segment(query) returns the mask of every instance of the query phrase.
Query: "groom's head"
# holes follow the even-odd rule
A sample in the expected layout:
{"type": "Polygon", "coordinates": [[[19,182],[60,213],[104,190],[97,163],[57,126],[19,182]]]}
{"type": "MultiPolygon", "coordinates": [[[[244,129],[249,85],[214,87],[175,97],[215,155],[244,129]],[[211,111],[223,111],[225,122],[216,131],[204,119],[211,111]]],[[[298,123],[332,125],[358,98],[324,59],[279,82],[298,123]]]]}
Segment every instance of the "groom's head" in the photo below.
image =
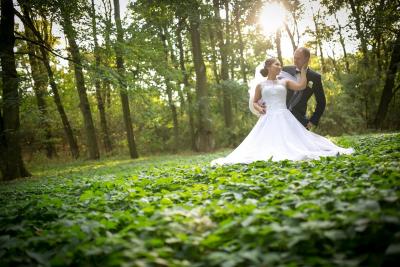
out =
{"type": "Polygon", "coordinates": [[[310,56],[310,51],[308,48],[302,47],[300,47],[295,50],[293,59],[294,61],[294,65],[299,69],[309,60],[310,56]]]}

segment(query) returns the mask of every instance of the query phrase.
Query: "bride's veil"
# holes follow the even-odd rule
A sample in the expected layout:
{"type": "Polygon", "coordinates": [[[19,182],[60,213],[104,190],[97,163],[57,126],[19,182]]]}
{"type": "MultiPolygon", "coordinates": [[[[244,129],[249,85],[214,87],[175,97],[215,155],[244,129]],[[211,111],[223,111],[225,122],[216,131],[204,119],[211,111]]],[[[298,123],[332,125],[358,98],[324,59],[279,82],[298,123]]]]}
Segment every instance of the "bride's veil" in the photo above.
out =
{"type": "MultiPolygon", "coordinates": [[[[262,76],[260,72],[264,67],[264,63],[262,62],[256,67],[254,77],[253,79],[249,81],[249,91],[248,89],[249,95],[249,108],[251,112],[257,116],[258,116],[262,115],[254,108],[253,103],[254,98],[257,85],[264,80],[266,78],[262,76]]],[[[294,81],[297,81],[297,78],[288,73],[284,71],[281,71],[277,77],[278,80],[286,79],[294,81]]]]}
{"type": "Polygon", "coordinates": [[[265,78],[261,75],[260,70],[264,68],[264,63],[262,62],[256,67],[254,77],[249,83],[249,91],[248,89],[249,95],[249,108],[251,112],[257,116],[258,116],[262,115],[254,108],[253,103],[254,98],[257,85],[265,78]]]}

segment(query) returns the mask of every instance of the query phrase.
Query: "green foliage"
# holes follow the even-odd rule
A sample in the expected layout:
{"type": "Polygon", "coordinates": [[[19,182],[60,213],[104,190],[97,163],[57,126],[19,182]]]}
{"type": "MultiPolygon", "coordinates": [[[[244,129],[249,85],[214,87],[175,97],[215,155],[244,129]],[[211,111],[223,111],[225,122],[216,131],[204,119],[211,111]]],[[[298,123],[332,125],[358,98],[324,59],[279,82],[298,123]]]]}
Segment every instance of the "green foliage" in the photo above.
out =
{"type": "MultiPolygon", "coordinates": [[[[325,74],[323,77],[324,90],[327,102],[325,110],[318,126],[315,130],[320,134],[338,136],[345,133],[352,134],[361,133],[366,131],[367,125],[365,119],[365,109],[358,97],[354,96],[358,94],[354,90],[354,86],[350,84],[345,83],[342,86],[342,81],[338,81],[338,79],[335,75],[329,74],[325,74]]],[[[314,98],[311,98],[308,107],[308,115],[311,116],[312,112],[314,112],[316,103],[314,98]]],[[[344,80],[347,78],[344,74],[340,77],[344,80]]],[[[353,81],[351,78],[347,80],[353,81]]]]}
{"type": "MultiPolygon", "coordinates": [[[[242,66],[247,80],[253,79],[255,67],[267,57],[276,55],[275,34],[266,36],[258,22],[262,8],[270,1],[230,1],[226,13],[224,1],[220,1],[221,19],[217,24],[212,1],[158,1],[136,0],[127,5],[126,16],[123,20],[124,43],[118,44],[122,51],[126,71],[125,75],[136,142],[140,155],[189,150],[192,138],[189,121],[189,110],[193,110],[194,134],[199,132],[199,115],[195,90],[196,82],[192,52],[192,42],[188,29],[188,16],[194,12],[200,16],[199,30],[208,83],[208,99],[216,147],[233,147],[240,143],[254,125],[256,119],[248,109],[247,85],[243,83],[242,66]],[[217,27],[222,29],[224,42],[227,47],[230,81],[220,82],[221,62],[218,40],[217,27]],[[226,130],[224,120],[222,90],[226,90],[231,97],[233,120],[233,129],[226,130]],[[178,148],[174,142],[173,114],[176,108],[179,137],[178,148]],[[182,56],[187,77],[187,86],[183,87],[184,77],[179,60],[182,56]],[[179,48],[178,34],[181,38],[182,54],[179,48]],[[168,99],[167,84],[172,96],[168,99]]],[[[316,130],[321,134],[334,136],[367,132],[376,115],[394,40],[399,27],[399,14],[395,1],[337,1],[323,0],[317,9],[311,9],[306,1],[283,1],[282,3],[290,13],[286,22],[296,44],[311,47],[312,56],[310,64],[311,68],[322,73],[327,102],[326,109],[316,130]],[[305,17],[305,13],[316,20],[314,27],[303,30],[296,27],[305,17]],[[339,33],[346,41],[351,39],[361,47],[354,52],[348,43],[340,44],[339,33]],[[350,14],[347,20],[334,23],[332,15],[341,16],[343,12],[350,14]],[[301,35],[306,44],[297,43],[301,35]],[[323,61],[318,46],[323,46],[323,61]],[[347,54],[340,52],[338,48],[347,50],[347,54]],[[355,4],[355,10],[351,9],[350,3],[355,4]],[[360,20],[355,20],[358,13],[360,20]]],[[[100,66],[94,68],[95,63],[90,1],[54,1],[32,0],[18,3],[30,3],[36,24],[62,29],[62,13],[70,15],[82,56],[86,87],[100,146],[103,150],[100,124],[94,87],[94,78],[100,79],[103,99],[107,99],[105,109],[111,139],[114,146],[113,154],[127,153],[125,127],[123,121],[114,47],[117,43],[112,7],[108,5],[108,1],[95,1],[100,60],[100,66]]],[[[24,158],[30,160],[42,148],[45,141],[43,131],[38,130],[39,117],[33,93],[28,60],[24,40],[18,39],[16,45],[21,96],[21,135],[24,158]]],[[[83,155],[86,149],[83,120],[79,107],[79,98],[76,90],[74,72],[69,66],[62,66],[56,56],[50,52],[49,56],[64,107],[83,155]]],[[[46,97],[53,136],[59,155],[67,155],[68,146],[59,115],[50,95],[46,97]]],[[[388,108],[388,114],[383,125],[384,129],[395,130],[400,128],[398,97],[400,93],[398,89],[399,79],[397,74],[393,98],[388,108]]],[[[67,55],[63,44],[54,45],[60,38],[48,33],[57,54],[67,55]]],[[[292,65],[292,58],[285,58],[283,64],[292,65]]],[[[309,113],[315,106],[312,99],[309,104],[309,113]]]]}
{"type": "Polygon", "coordinates": [[[249,96],[248,91],[248,86],[233,80],[227,80],[215,85],[210,88],[211,95],[215,95],[216,97],[211,99],[210,103],[213,116],[213,123],[216,130],[215,131],[216,144],[220,147],[235,147],[241,143],[248,134],[250,129],[253,127],[257,120],[257,117],[250,112],[248,105],[248,100],[249,96]],[[226,129],[226,127],[223,119],[223,112],[222,91],[225,90],[230,97],[232,103],[234,122],[232,129],[226,129]]]}
{"type": "Polygon", "coordinates": [[[318,161],[288,162],[256,162],[252,164],[213,168],[209,164],[210,160],[227,153],[155,157],[137,160],[121,159],[30,166],[36,177],[0,184],[0,255],[3,266],[64,266],[68,265],[93,266],[353,266],[392,266],[400,256],[400,192],[400,134],[393,134],[350,137],[334,139],[342,145],[355,147],[355,155],[324,158],[318,161]]]}

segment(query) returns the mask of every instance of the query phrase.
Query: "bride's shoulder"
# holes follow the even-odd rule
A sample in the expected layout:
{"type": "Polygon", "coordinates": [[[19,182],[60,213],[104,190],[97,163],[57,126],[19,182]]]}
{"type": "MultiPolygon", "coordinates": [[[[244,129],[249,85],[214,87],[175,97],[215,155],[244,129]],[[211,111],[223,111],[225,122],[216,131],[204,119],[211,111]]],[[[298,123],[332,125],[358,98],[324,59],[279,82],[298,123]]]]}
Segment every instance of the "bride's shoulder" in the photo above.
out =
{"type": "Polygon", "coordinates": [[[280,77],[277,81],[279,85],[280,84],[286,86],[287,82],[289,79],[284,77],[280,77]]]}

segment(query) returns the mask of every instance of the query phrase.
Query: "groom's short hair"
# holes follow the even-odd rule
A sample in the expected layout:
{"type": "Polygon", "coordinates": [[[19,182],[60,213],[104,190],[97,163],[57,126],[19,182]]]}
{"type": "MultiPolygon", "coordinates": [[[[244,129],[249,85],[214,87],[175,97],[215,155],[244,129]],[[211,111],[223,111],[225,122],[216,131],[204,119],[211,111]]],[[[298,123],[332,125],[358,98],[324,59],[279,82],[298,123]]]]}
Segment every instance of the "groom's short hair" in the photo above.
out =
{"type": "Polygon", "coordinates": [[[306,58],[310,58],[310,56],[311,54],[309,49],[305,47],[299,47],[298,49],[301,51],[306,58]]]}

